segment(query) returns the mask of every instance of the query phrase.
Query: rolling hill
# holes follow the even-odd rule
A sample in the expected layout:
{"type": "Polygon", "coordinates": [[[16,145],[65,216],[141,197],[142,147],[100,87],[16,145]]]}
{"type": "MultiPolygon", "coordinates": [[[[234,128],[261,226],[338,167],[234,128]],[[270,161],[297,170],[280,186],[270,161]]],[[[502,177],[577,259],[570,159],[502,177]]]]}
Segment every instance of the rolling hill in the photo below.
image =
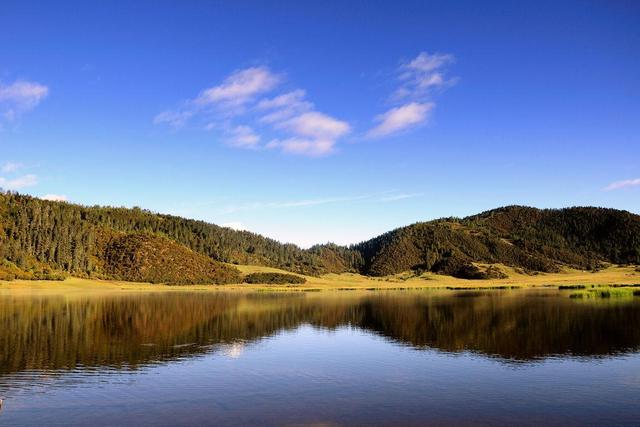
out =
{"type": "Polygon", "coordinates": [[[240,272],[228,264],[264,265],[307,275],[354,272],[372,276],[383,276],[412,270],[433,272],[471,279],[502,277],[502,272],[493,264],[504,264],[532,274],[539,272],[554,272],[566,266],[582,269],[596,269],[604,263],[640,264],[640,216],[621,210],[589,207],[544,210],[520,206],[503,207],[465,218],[448,218],[413,224],[349,247],[327,244],[304,249],[245,231],[237,231],[204,222],[151,212],[138,208],[88,207],[62,202],[53,202],[14,193],[0,193],[0,279],[23,278],[60,278],[67,274],[84,277],[171,283],[228,283],[241,281],[240,272]]]}
{"type": "Polygon", "coordinates": [[[414,269],[430,271],[466,278],[483,278],[493,273],[480,271],[471,263],[504,264],[532,272],[554,272],[565,266],[583,269],[594,269],[604,262],[619,264],[640,264],[640,216],[621,210],[587,207],[544,210],[519,206],[508,206],[461,219],[452,218],[420,223],[397,229],[353,247],[362,257],[363,263],[359,268],[363,274],[381,276],[414,269]]]}

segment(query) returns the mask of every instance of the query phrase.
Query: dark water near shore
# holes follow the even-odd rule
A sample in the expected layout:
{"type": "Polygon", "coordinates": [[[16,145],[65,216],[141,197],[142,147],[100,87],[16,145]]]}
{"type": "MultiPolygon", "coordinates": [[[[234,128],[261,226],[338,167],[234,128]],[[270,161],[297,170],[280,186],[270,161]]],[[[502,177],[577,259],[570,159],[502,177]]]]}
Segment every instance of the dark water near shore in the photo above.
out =
{"type": "Polygon", "coordinates": [[[0,296],[0,397],[5,399],[0,416],[0,426],[35,426],[314,425],[640,425],[640,298],[577,301],[558,291],[516,291],[415,292],[231,293],[169,293],[74,297],[0,296]]]}

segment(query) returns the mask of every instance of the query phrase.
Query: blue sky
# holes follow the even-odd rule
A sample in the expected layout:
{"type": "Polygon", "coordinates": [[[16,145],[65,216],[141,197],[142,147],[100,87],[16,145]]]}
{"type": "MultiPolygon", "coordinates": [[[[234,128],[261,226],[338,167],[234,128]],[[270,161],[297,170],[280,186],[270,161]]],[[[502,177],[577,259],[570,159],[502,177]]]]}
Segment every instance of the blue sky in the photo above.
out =
{"type": "Polygon", "coordinates": [[[0,187],[47,198],[61,198],[88,205],[136,206],[243,228],[306,246],[318,242],[354,243],[401,225],[444,216],[462,216],[509,204],[555,207],[593,205],[640,211],[640,3],[632,1],[570,2],[271,2],[122,2],[118,5],[59,2],[3,2],[0,18],[0,187]]]}

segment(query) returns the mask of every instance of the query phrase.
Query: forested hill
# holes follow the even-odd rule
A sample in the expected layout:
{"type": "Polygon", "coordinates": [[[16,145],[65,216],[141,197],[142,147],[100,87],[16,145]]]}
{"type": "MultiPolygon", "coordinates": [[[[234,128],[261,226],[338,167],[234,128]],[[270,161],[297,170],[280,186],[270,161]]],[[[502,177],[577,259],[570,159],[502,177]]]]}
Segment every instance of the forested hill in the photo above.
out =
{"type": "Polygon", "coordinates": [[[53,269],[77,275],[104,276],[104,246],[113,240],[114,235],[135,233],[165,237],[193,251],[220,262],[271,266],[307,274],[319,274],[325,271],[312,253],[291,244],[284,244],[248,231],[238,231],[200,221],[153,213],[139,208],[87,207],[68,203],[47,201],[32,197],[13,193],[0,193],[0,260],[5,259],[15,264],[19,269],[32,269],[44,264],[53,269]]]}
{"type": "Polygon", "coordinates": [[[624,211],[603,208],[583,207],[544,210],[520,206],[510,206],[489,211],[462,219],[452,218],[414,224],[390,232],[352,247],[363,257],[362,273],[370,275],[386,275],[414,269],[437,272],[465,278],[482,278],[500,273],[494,271],[479,271],[471,263],[500,263],[532,272],[553,272],[564,266],[585,269],[596,269],[603,261],[618,264],[640,264],[640,216],[624,211]]]}
{"type": "Polygon", "coordinates": [[[204,222],[155,213],[137,208],[87,207],[61,202],[46,201],[28,196],[0,192],[0,279],[15,277],[43,278],[70,274],[79,276],[160,282],[193,283],[209,282],[224,283],[240,280],[239,272],[227,264],[250,264],[276,267],[303,274],[316,275],[331,272],[358,272],[369,275],[386,275],[411,270],[429,271],[468,278],[500,277],[499,269],[478,268],[474,263],[509,265],[527,271],[556,271],[563,266],[593,269],[603,262],[640,264],[640,216],[625,211],[597,208],[575,208],[547,210],[515,206],[501,208],[462,219],[452,218],[420,223],[397,229],[365,242],[349,247],[319,245],[306,250],[246,231],[237,231],[204,222]]]}

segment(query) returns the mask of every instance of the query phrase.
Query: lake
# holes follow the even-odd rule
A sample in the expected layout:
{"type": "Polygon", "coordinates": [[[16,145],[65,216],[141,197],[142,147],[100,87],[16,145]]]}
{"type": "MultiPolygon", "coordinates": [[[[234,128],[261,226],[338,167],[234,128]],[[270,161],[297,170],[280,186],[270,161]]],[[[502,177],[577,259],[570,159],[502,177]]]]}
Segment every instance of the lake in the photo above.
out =
{"type": "Polygon", "coordinates": [[[261,293],[240,292],[126,293],[90,296],[0,296],[0,397],[5,398],[0,420],[2,426],[125,426],[254,425],[265,426],[472,425],[640,425],[640,298],[579,300],[569,298],[567,291],[545,290],[473,291],[384,291],[261,293]]]}

